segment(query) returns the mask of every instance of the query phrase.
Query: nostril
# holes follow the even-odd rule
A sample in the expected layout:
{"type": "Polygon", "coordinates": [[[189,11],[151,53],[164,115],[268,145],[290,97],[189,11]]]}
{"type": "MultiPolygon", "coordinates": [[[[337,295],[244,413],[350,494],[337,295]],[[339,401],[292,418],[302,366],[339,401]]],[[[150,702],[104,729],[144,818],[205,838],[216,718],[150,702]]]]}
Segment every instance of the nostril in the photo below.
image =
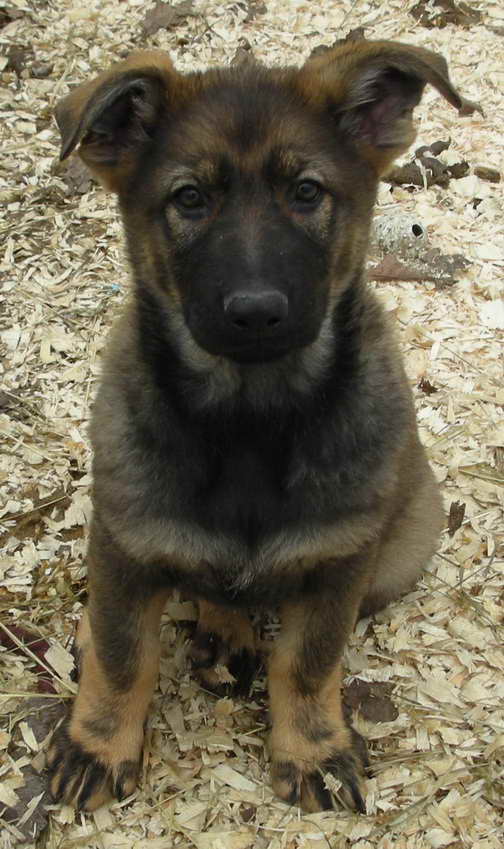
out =
{"type": "Polygon", "coordinates": [[[223,303],[224,312],[231,326],[242,333],[246,332],[255,334],[265,332],[277,333],[284,323],[288,315],[288,300],[286,294],[273,290],[264,290],[257,292],[238,292],[232,293],[224,298],[223,303]]]}
{"type": "Polygon", "coordinates": [[[246,329],[248,328],[248,324],[245,320],[240,318],[237,318],[233,320],[233,324],[237,327],[241,329],[246,329]]]}

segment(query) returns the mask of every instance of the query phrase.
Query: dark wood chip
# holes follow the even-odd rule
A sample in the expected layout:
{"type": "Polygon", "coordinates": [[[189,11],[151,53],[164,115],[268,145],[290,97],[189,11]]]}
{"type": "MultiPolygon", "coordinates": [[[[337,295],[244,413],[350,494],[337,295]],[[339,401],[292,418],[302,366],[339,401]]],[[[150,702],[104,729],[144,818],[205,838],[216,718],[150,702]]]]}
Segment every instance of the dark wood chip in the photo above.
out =
{"type": "Polygon", "coordinates": [[[501,173],[496,169],[484,166],[479,166],[474,168],[474,174],[481,179],[490,182],[495,183],[499,183],[501,180],[501,173]]]}
{"type": "Polygon", "coordinates": [[[349,31],[345,37],[338,39],[330,45],[321,44],[316,46],[311,52],[309,58],[313,58],[319,55],[321,55],[332,49],[348,42],[362,41],[366,39],[364,27],[358,27],[349,31]]]}
{"type": "Polygon", "coordinates": [[[462,524],[465,514],[466,503],[457,501],[451,502],[448,519],[448,528],[449,536],[452,537],[462,524]]]}

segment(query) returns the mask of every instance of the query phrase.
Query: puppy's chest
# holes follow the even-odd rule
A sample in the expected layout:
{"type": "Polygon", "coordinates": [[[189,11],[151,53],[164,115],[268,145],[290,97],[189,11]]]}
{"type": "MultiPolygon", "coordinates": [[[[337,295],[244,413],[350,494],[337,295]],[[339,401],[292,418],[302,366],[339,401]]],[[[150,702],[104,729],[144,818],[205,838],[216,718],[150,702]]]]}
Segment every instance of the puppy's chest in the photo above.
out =
{"type": "Polygon", "coordinates": [[[180,527],[186,527],[190,534],[176,535],[181,547],[177,553],[186,565],[168,569],[167,576],[180,587],[216,603],[247,606],[279,603],[287,594],[297,593],[303,576],[289,566],[290,555],[285,558],[286,543],[303,531],[303,493],[289,486],[291,470],[291,452],[281,448],[260,450],[239,440],[227,447],[226,452],[219,452],[207,466],[204,481],[199,480],[183,502],[179,516],[180,527]],[[285,569],[289,574],[286,586],[285,569]]]}
{"type": "Polygon", "coordinates": [[[292,461],[291,452],[286,450],[286,446],[249,446],[242,441],[227,447],[226,451],[218,454],[208,466],[205,485],[194,491],[191,505],[192,519],[208,532],[226,535],[239,540],[249,549],[255,549],[264,538],[286,523],[292,521],[300,506],[297,495],[289,486],[292,461]]]}

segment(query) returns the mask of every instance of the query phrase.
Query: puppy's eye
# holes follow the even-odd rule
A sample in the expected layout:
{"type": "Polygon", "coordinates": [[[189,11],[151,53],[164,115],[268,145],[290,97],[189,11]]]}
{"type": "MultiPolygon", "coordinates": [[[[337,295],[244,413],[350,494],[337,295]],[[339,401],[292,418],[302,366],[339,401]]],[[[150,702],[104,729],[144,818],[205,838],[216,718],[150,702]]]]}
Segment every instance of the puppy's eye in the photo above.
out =
{"type": "Polygon", "coordinates": [[[177,205],[184,210],[188,210],[189,211],[202,209],[205,205],[205,199],[201,191],[197,187],[190,185],[182,187],[175,192],[174,199],[177,205]]]}
{"type": "Polygon", "coordinates": [[[319,198],[322,192],[322,188],[319,183],[312,180],[303,180],[295,186],[294,197],[294,201],[299,204],[311,205],[315,203],[319,198]]]}

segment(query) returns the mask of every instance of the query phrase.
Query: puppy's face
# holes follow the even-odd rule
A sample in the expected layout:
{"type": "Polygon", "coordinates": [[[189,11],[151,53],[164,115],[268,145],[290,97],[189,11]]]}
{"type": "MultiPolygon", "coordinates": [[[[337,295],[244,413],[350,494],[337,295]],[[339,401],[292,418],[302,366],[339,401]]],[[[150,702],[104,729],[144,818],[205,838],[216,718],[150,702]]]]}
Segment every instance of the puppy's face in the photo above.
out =
{"type": "Polygon", "coordinates": [[[159,128],[148,161],[142,164],[122,198],[122,210],[129,236],[134,267],[143,267],[170,304],[169,309],[179,309],[196,344],[211,354],[228,357],[240,363],[264,362],[314,342],[336,290],[345,285],[356,263],[361,261],[376,181],[370,167],[364,161],[356,174],[353,160],[344,143],[313,110],[308,109],[262,72],[262,85],[257,87],[257,69],[237,78],[221,79],[214,85],[210,84],[178,119],[159,128]]]}
{"type": "Polygon", "coordinates": [[[165,53],[144,50],[74,91],[59,104],[56,114],[63,138],[62,159],[80,143],[79,154],[104,183],[119,194],[138,293],[145,293],[173,326],[189,335],[195,349],[242,363],[266,362],[314,342],[325,319],[363,264],[372,205],[379,176],[415,138],[411,115],[428,81],[465,114],[476,107],[462,99],[450,83],[445,60],[429,51],[393,42],[362,42],[347,42],[297,69],[274,70],[250,65],[183,76],[177,73],[165,53]]]}

